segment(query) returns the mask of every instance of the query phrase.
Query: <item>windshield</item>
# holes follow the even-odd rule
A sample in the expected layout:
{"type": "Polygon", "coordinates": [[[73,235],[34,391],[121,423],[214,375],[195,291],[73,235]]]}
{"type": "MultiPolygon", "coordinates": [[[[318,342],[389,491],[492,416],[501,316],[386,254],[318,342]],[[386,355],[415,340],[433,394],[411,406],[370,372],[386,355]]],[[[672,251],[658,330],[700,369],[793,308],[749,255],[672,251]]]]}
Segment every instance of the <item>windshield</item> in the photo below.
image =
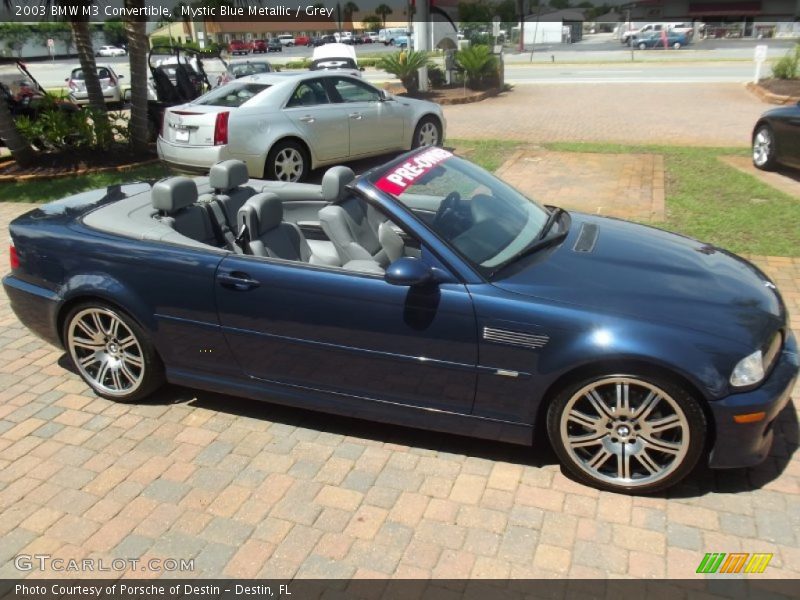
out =
{"type": "Polygon", "coordinates": [[[246,63],[236,63],[229,65],[228,70],[234,78],[239,78],[250,75],[270,72],[271,68],[270,64],[266,62],[248,62],[246,63]]]}
{"type": "Polygon", "coordinates": [[[346,58],[328,58],[316,60],[312,63],[310,70],[341,69],[358,69],[357,65],[352,59],[346,58]]]}
{"type": "Polygon", "coordinates": [[[263,83],[245,83],[237,80],[231,83],[224,85],[213,90],[195,100],[192,104],[201,105],[227,107],[239,107],[254,97],[261,92],[269,88],[270,85],[263,83]]]}
{"type": "Polygon", "coordinates": [[[525,251],[539,240],[550,214],[547,210],[483,169],[440,148],[432,148],[373,176],[372,183],[381,190],[394,196],[486,276],[525,251]]]}

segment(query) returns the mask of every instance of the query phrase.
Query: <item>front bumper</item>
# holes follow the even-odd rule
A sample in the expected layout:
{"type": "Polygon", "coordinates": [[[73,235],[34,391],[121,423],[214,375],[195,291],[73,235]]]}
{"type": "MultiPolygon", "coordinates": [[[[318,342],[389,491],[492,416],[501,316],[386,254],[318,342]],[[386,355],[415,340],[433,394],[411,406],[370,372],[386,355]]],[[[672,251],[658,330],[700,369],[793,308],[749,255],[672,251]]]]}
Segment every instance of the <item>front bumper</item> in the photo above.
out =
{"type": "Polygon", "coordinates": [[[791,331],[786,338],[782,352],[775,366],[766,381],[758,388],[748,392],[733,394],[721,400],[709,403],[715,420],[716,440],[709,458],[709,466],[713,468],[737,468],[757,465],[767,457],[774,438],[773,425],[779,414],[790,401],[797,378],[800,365],[797,342],[791,331]],[[765,418],[755,423],[735,423],[734,415],[765,412],[765,418]]]}

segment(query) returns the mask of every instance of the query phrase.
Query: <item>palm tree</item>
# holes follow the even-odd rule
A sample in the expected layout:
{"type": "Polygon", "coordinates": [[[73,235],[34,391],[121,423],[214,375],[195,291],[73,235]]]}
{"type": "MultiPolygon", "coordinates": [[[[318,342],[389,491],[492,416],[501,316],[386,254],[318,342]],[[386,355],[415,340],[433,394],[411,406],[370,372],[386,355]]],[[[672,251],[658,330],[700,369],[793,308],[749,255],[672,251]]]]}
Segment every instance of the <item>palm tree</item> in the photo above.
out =
{"type": "Polygon", "coordinates": [[[388,5],[384,4],[380,4],[375,10],[375,14],[382,18],[383,25],[384,29],[386,25],[386,17],[394,12],[388,5]]]}
{"type": "MultiPolygon", "coordinates": [[[[125,27],[128,43],[130,70],[131,98],[131,116],[130,123],[131,145],[135,151],[146,151],[150,139],[149,130],[147,86],[148,80],[148,56],[149,45],[146,30],[146,23],[135,19],[125,19],[125,27]]],[[[125,9],[144,8],[145,0],[125,0],[125,9]]],[[[133,15],[135,10],[128,13],[133,15]]]]}
{"type": "MultiPolygon", "coordinates": [[[[69,17],[69,22],[72,29],[80,65],[82,70],[87,93],[89,106],[100,116],[106,115],[107,111],[97,70],[88,18],[82,15],[69,17]]],[[[73,5],[91,5],[93,0],[71,0],[67,2],[59,2],[62,6],[73,5]]]]}
{"type": "Polygon", "coordinates": [[[352,21],[353,14],[359,10],[359,8],[353,1],[349,1],[343,5],[344,18],[345,16],[344,20],[350,22],[352,28],[353,24],[352,21]]]}

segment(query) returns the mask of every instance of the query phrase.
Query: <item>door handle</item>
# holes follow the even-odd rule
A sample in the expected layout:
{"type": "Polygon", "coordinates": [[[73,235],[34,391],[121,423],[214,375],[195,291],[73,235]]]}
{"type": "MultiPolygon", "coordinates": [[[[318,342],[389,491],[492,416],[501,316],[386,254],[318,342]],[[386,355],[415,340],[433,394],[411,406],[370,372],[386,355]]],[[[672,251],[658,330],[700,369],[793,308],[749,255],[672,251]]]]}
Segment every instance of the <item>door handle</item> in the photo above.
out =
{"type": "Polygon", "coordinates": [[[351,119],[360,120],[363,118],[361,113],[352,113],[348,115],[351,119]]]}
{"type": "Polygon", "coordinates": [[[247,291],[256,288],[260,286],[260,282],[253,279],[246,273],[236,271],[228,273],[222,273],[218,274],[217,279],[222,286],[237,291],[247,291]]]}
{"type": "Polygon", "coordinates": [[[307,123],[311,123],[315,122],[315,118],[309,115],[304,116],[298,119],[302,122],[307,123]]]}

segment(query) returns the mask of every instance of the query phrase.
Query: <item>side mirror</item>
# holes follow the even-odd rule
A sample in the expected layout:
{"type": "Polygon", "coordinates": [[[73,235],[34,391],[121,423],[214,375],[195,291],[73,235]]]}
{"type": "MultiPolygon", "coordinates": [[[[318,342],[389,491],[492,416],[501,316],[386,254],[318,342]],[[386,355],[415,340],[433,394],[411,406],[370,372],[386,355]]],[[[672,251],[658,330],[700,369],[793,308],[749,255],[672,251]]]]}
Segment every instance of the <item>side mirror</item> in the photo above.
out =
{"type": "Polygon", "coordinates": [[[385,89],[381,89],[380,91],[379,89],[380,95],[380,100],[383,102],[391,100],[392,98],[391,94],[386,90],[385,89]]]}
{"type": "Polygon", "coordinates": [[[433,269],[419,259],[408,257],[402,257],[390,264],[386,269],[384,277],[385,281],[393,285],[404,286],[418,286],[431,284],[437,281],[433,269]]]}
{"type": "Polygon", "coordinates": [[[125,76],[121,74],[116,76],[118,77],[116,78],[121,79],[125,77],[125,76]]]}

